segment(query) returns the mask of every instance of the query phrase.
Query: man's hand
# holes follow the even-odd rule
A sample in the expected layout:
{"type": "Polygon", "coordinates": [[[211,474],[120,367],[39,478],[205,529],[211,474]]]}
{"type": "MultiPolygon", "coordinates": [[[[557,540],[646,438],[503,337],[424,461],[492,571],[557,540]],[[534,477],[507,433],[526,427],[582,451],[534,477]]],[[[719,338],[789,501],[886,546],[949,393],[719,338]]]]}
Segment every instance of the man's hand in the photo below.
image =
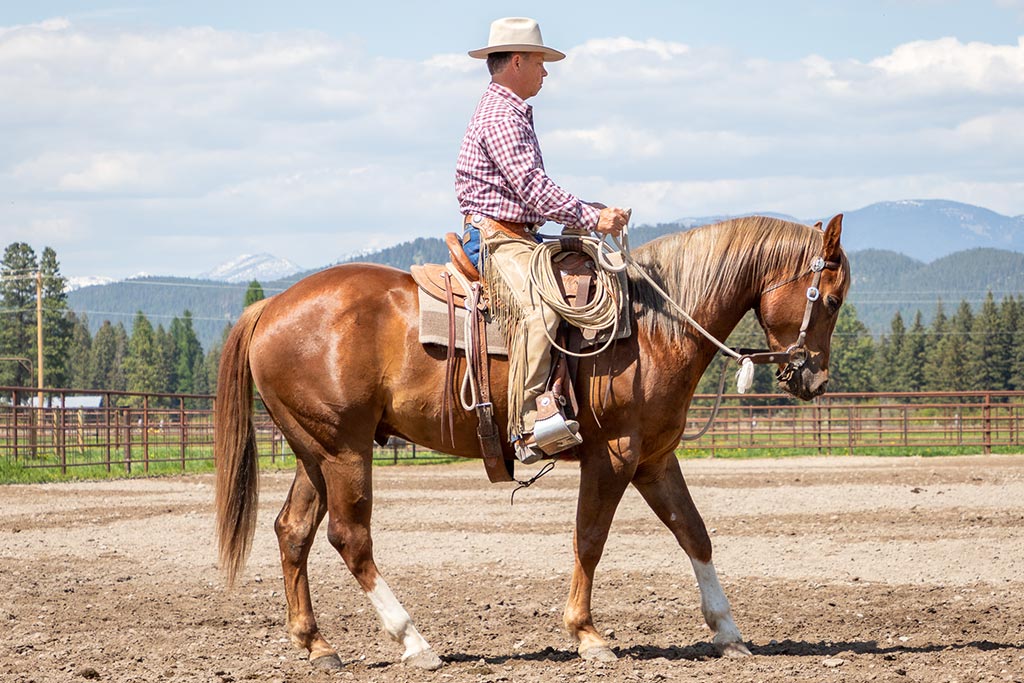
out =
{"type": "Polygon", "coordinates": [[[624,209],[613,207],[609,207],[601,209],[599,220],[595,230],[600,236],[608,235],[617,236],[621,234],[623,228],[627,226],[629,222],[631,214],[631,209],[624,209]]]}

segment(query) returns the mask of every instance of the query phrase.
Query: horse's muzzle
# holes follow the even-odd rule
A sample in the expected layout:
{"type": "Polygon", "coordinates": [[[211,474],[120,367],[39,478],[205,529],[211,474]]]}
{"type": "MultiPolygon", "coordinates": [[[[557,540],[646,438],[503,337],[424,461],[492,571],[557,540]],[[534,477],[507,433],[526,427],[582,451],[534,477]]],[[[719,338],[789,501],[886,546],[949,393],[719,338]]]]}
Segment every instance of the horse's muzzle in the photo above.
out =
{"type": "Polygon", "coordinates": [[[828,382],[828,372],[817,367],[816,359],[809,354],[806,348],[795,348],[788,351],[790,358],[784,367],[778,371],[776,375],[780,389],[804,401],[809,401],[825,392],[828,382]]]}

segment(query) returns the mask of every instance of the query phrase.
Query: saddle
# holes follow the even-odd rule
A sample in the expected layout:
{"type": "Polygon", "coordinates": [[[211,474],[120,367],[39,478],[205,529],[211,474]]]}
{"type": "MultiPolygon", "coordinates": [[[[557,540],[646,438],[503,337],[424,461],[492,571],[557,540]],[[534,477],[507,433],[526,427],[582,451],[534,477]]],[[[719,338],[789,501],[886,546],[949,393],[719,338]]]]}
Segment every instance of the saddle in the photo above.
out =
{"type": "MultiPolygon", "coordinates": [[[[466,255],[458,235],[449,232],[445,237],[450,257],[449,263],[415,265],[410,268],[413,277],[423,294],[445,304],[447,311],[447,356],[445,390],[442,408],[442,421],[446,415],[449,434],[454,434],[453,415],[450,408],[455,362],[457,311],[464,311],[471,319],[465,326],[473,338],[462,339],[469,361],[468,371],[475,376],[480,395],[476,408],[478,419],[477,431],[486,471],[491,482],[513,481],[514,460],[504,457],[490,399],[486,313],[486,283],[466,255]]],[[[573,237],[563,237],[562,250],[553,259],[560,276],[560,291],[567,304],[576,307],[585,306],[594,294],[596,266],[591,257],[582,251],[582,241],[573,237]]],[[[578,362],[575,357],[560,353],[554,367],[552,389],[554,400],[568,405],[574,415],[579,412],[573,384],[578,362]]],[[[577,353],[586,341],[592,343],[597,336],[597,330],[583,330],[564,324],[559,333],[559,345],[577,353]]]]}

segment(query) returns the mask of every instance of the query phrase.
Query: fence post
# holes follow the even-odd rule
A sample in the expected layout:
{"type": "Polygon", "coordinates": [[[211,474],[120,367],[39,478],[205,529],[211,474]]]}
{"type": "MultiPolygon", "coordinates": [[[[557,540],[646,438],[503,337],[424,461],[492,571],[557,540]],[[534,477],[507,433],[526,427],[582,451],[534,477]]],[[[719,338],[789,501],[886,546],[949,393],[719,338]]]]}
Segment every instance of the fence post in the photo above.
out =
{"type": "Polygon", "coordinates": [[[143,454],[143,464],[145,473],[149,473],[149,427],[150,423],[149,412],[149,395],[143,395],[142,422],[141,426],[142,430],[143,454]]]}
{"type": "MultiPolygon", "coordinates": [[[[104,414],[106,441],[106,467],[108,474],[111,470],[111,463],[112,451],[110,422],[111,410],[110,394],[108,393],[103,396],[104,410],[104,414]]],[[[116,413],[115,415],[115,425],[116,423],[116,413]]]]}
{"type": "Polygon", "coordinates": [[[131,409],[126,407],[125,412],[125,461],[126,473],[130,476],[132,469],[132,455],[131,450],[132,438],[131,409]]]}
{"type": "Polygon", "coordinates": [[[184,402],[184,397],[179,397],[179,427],[180,451],[180,458],[181,470],[183,473],[186,469],[186,442],[187,438],[186,427],[186,416],[184,402]]]}
{"type": "Polygon", "coordinates": [[[17,391],[11,391],[11,397],[13,430],[14,448],[13,450],[15,463],[19,461],[19,444],[20,440],[19,435],[19,421],[17,397],[17,391]]]}
{"type": "Polygon", "coordinates": [[[983,454],[991,454],[992,442],[991,417],[991,410],[992,406],[991,399],[991,394],[985,393],[983,408],[983,454]]]}
{"type": "Polygon", "coordinates": [[[60,395],[60,414],[59,421],[55,418],[55,428],[57,431],[57,444],[62,475],[67,475],[66,439],[66,433],[65,435],[66,423],[65,417],[66,409],[66,395],[62,392],[60,395]]]}

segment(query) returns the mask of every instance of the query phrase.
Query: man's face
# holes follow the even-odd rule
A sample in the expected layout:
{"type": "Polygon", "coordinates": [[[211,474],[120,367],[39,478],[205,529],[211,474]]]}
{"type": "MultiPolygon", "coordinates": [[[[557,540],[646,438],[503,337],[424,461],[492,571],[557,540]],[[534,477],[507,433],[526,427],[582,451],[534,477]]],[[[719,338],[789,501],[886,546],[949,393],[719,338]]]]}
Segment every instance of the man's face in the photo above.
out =
{"type": "Polygon", "coordinates": [[[524,100],[539,93],[542,87],[544,77],[547,75],[542,54],[535,52],[521,53],[516,56],[519,60],[518,81],[519,88],[517,92],[524,100]]]}

